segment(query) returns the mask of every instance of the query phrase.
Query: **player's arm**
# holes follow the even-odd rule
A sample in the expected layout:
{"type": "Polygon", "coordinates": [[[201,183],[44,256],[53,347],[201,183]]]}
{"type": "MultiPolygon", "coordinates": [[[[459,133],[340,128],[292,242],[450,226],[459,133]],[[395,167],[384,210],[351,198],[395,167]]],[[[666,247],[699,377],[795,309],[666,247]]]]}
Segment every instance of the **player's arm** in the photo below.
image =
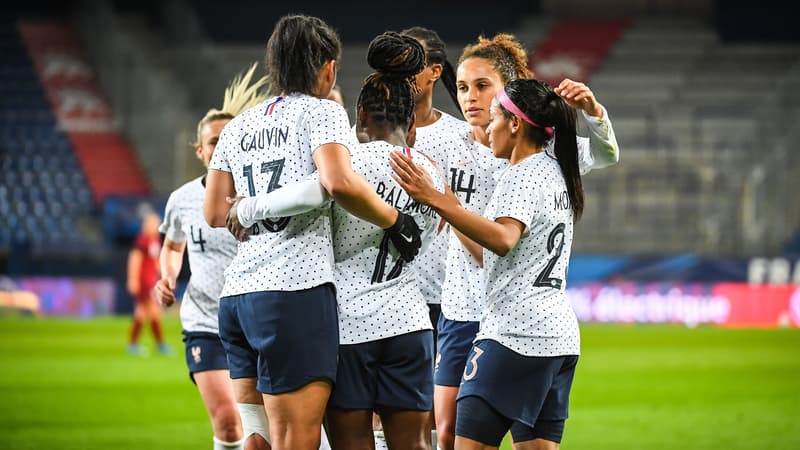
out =
{"type": "Polygon", "coordinates": [[[320,183],[336,202],[340,206],[355,216],[370,222],[383,229],[389,228],[396,222],[399,214],[397,210],[382,200],[364,178],[353,171],[349,152],[344,145],[332,143],[322,145],[316,149],[313,155],[314,161],[320,175],[320,183]]]}
{"type": "Polygon", "coordinates": [[[353,215],[384,229],[395,247],[406,262],[412,261],[418,253],[422,244],[420,228],[411,216],[400,212],[382,200],[367,181],[353,170],[349,151],[345,145],[338,143],[329,143],[318,146],[312,155],[319,173],[321,184],[336,202],[340,206],[353,215]]]}
{"type": "Polygon", "coordinates": [[[619,161],[619,148],[612,125],[605,108],[598,102],[590,88],[583,83],[565,79],[553,90],[571,106],[580,111],[578,116],[588,131],[589,136],[588,143],[579,146],[588,145],[588,157],[590,161],[585,169],[603,168],[615,164],[619,161]]]}
{"type": "Polygon", "coordinates": [[[230,172],[214,169],[209,169],[206,178],[206,191],[203,206],[204,217],[210,227],[222,227],[226,226],[226,218],[231,206],[227,199],[236,197],[235,187],[233,178],[230,172]]]}
{"type": "Polygon", "coordinates": [[[444,219],[464,235],[481,246],[503,257],[514,248],[521,237],[526,226],[514,218],[502,217],[493,222],[462,207],[454,193],[448,189],[445,193],[438,192],[434,187],[429,175],[400,152],[392,152],[390,162],[395,173],[393,177],[406,191],[414,200],[431,206],[444,219]]]}
{"type": "Polygon", "coordinates": [[[331,197],[316,177],[295,183],[292,183],[268,193],[263,193],[253,197],[244,198],[239,202],[238,217],[244,226],[250,226],[259,220],[298,215],[324,206],[330,202],[331,197]]]}
{"type": "Polygon", "coordinates": [[[132,249],[129,253],[127,264],[127,287],[128,291],[132,296],[137,297],[141,288],[140,281],[141,268],[144,258],[144,253],[137,247],[132,249]]]}
{"type": "Polygon", "coordinates": [[[479,267],[483,267],[483,251],[484,247],[469,238],[462,233],[456,228],[454,226],[453,232],[459,240],[461,244],[467,251],[479,267]]]}
{"type": "Polygon", "coordinates": [[[179,275],[183,261],[183,257],[186,247],[186,242],[176,242],[169,239],[165,238],[159,257],[161,268],[161,278],[157,283],[155,287],[156,300],[164,306],[170,306],[175,303],[176,299],[174,292],[178,275],[179,275]]]}

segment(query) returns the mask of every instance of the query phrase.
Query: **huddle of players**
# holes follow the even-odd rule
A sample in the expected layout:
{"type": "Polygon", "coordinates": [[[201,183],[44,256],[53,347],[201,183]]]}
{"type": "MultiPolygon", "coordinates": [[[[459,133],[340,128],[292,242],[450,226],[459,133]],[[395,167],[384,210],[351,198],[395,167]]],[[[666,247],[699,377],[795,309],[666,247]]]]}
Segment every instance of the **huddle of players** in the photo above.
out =
{"type": "MultiPolygon", "coordinates": [[[[188,248],[193,274],[181,307],[189,369],[195,382],[205,372],[230,374],[232,389],[217,378],[200,389],[213,423],[215,448],[317,449],[328,445],[321,427],[324,416],[332,448],[373,448],[372,411],[379,413],[389,448],[430,448],[430,412],[434,406],[434,338],[427,300],[442,300],[436,360],[436,416],[440,448],[494,448],[510,428],[516,447],[560,443],[570,386],[580,348],[577,321],[563,293],[574,222],[584,205],[579,173],[616,162],[618,149],[605,112],[582,83],[565,82],[555,90],[529,77],[523,48],[507,34],[466,47],[456,76],[435,33],[420,28],[380,35],[370,43],[367,60],[375,72],[366,78],[358,99],[354,134],[342,106],[325,99],[335,84],[341,45],[335,32],[319,18],[287,15],[278,22],[267,45],[268,84],[275,95],[263,100],[248,90],[249,102],[224,113],[209,155],[200,154],[208,115],[198,126],[198,155],[209,168],[207,175],[176,190],[169,199],[163,226],[173,255],[188,248]],[[430,107],[431,89],[439,78],[454,92],[467,123],[430,107]],[[575,109],[589,129],[589,138],[575,137],[575,109]],[[225,265],[224,287],[218,270],[225,265]]],[[[174,301],[174,269],[159,282],[158,293],[163,303],[174,301]]]]}

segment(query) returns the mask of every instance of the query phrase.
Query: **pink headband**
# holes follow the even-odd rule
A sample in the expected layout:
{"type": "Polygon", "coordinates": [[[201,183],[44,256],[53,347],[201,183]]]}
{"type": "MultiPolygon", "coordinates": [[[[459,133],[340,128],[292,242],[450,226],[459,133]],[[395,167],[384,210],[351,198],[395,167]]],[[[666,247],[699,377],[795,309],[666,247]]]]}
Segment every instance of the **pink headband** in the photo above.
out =
{"type": "Polygon", "coordinates": [[[496,98],[500,104],[513,114],[519,117],[533,126],[543,129],[547,135],[552,137],[554,133],[553,127],[543,127],[532,120],[513,103],[506,93],[504,87],[497,93],[496,98]]]}

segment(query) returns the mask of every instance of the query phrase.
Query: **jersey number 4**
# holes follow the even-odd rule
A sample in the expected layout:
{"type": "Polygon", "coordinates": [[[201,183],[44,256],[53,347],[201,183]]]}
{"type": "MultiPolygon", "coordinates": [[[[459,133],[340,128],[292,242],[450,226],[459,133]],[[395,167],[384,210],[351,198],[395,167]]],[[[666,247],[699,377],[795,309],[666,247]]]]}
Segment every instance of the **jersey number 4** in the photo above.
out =
{"type": "MultiPolygon", "coordinates": [[[[281,187],[278,183],[284,166],[285,158],[281,159],[262,163],[260,171],[261,174],[270,173],[270,179],[268,185],[267,192],[270,192],[281,187]]],[[[265,219],[253,225],[253,234],[259,234],[260,230],[259,223],[267,232],[279,232],[286,228],[291,217],[282,217],[277,219],[265,219]]],[[[255,184],[254,180],[252,164],[244,166],[243,171],[248,183],[249,196],[256,196],[255,184]]]]}
{"type": "Polygon", "coordinates": [[[547,253],[552,255],[548,260],[546,266],[539,274],[534,282],[534,286],[560,289],[563,283],[563,279],[554,278],[550,277],[552,271],[562,253],[564,247],[565,223],[559,223],[550,233],[547,240],[547,253]],[[557,247],[555,242],[558,242],[557,247]]]}

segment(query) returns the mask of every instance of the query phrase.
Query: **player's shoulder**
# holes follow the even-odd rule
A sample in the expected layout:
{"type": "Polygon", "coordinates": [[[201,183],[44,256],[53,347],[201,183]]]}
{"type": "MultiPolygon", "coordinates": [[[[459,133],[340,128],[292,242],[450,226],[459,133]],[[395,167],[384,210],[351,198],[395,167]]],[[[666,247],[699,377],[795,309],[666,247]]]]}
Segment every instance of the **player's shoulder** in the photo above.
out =
{"type": "Polygon", "coordinates": [[[304,94],[293,94],[287,97],[287,104],[291,105],[292,107],[301,109],[313,114],[339,114],[344,113],[346,116],[346,110],[338,103],[334,101],[304,94]]]}
{"type": "Polygon", "coordinates": [[[241,128],[247,123],[258,119],[265,114],[264,112],[267,105],[275,101],[277,97],[271,97],[241,112],[237,115],[226,125],[226,129],[230,128],[232,129],[241,128]]]}
{"type": "Polygon", "coordinates": [[[471,127],[465,120],[459,119],[452,115],[443,111],[437,110],[441,114],[438,122],[440,122],[442,127],[450,131],[458,133],[466,133],[471,131],[471,127]]]}

